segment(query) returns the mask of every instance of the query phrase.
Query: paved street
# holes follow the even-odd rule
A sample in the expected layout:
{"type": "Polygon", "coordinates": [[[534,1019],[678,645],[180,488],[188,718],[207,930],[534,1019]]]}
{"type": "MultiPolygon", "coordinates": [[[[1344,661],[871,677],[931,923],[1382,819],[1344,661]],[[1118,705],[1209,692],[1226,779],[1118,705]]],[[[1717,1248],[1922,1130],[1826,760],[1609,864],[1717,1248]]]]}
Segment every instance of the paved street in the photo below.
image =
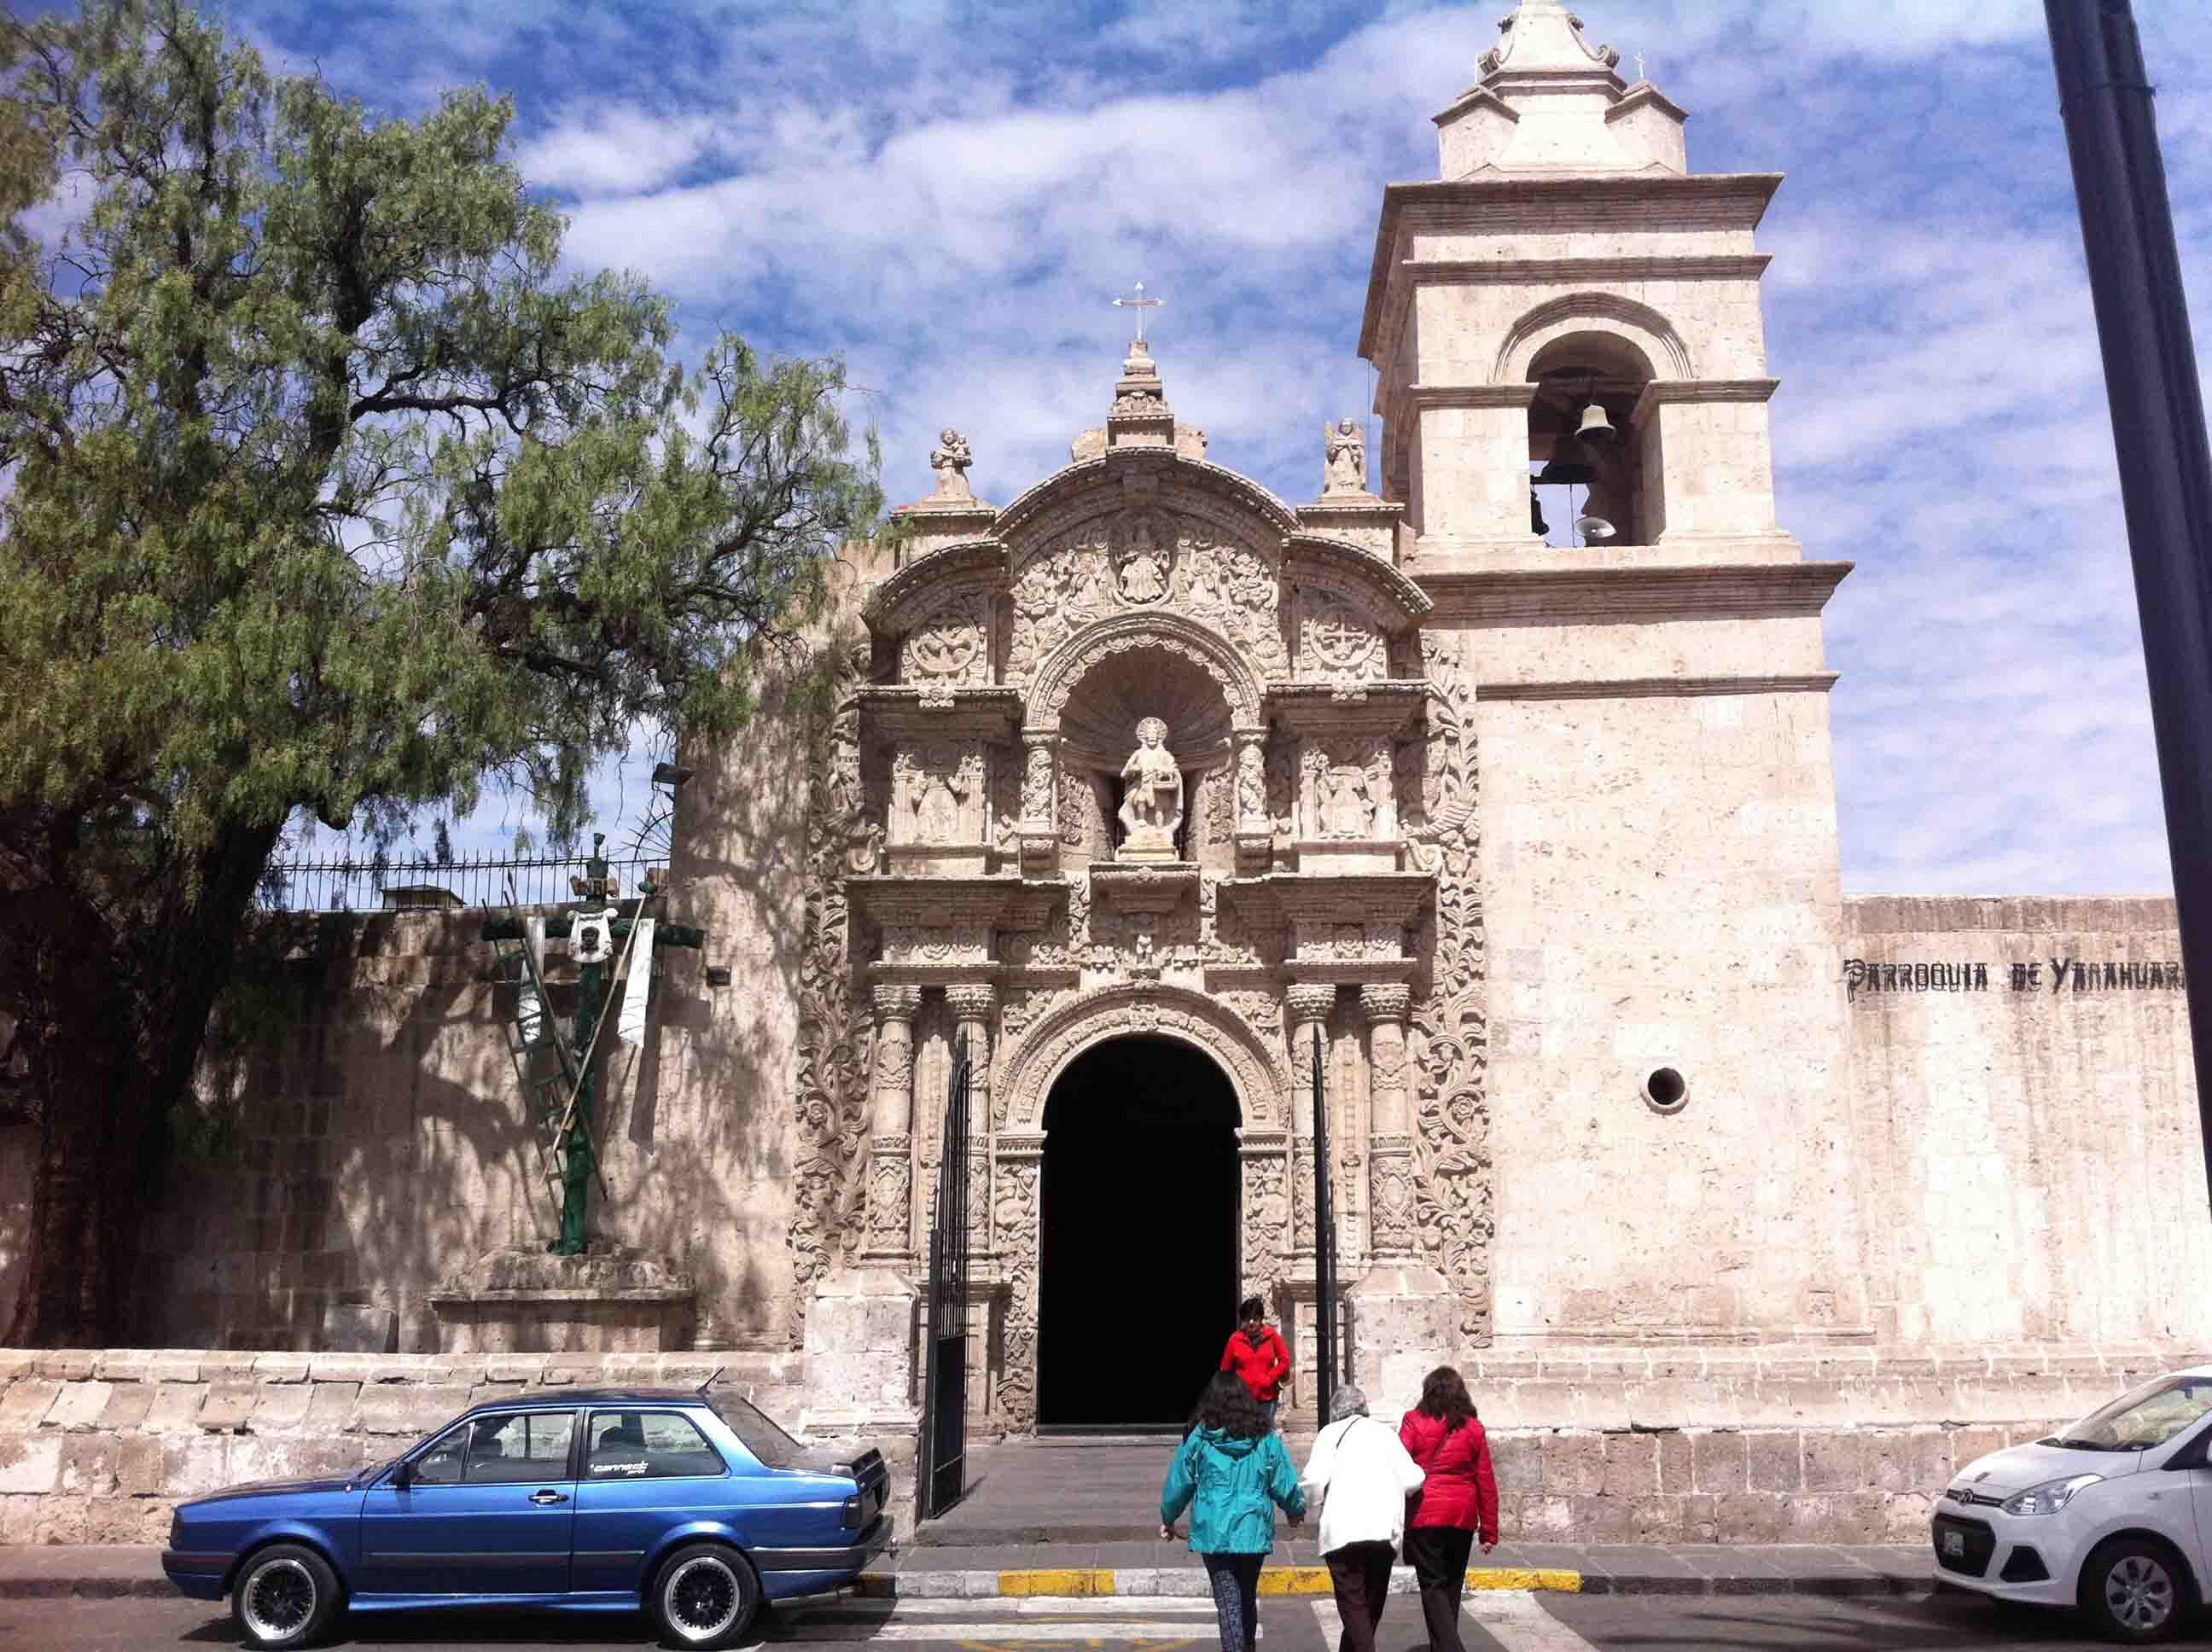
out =
{"type": "MultiPolygon", "coordinates": [[[[1833,1649],[1840,1652],[1960,1652],[1960,1649],[2034,1648],[2045,1652],[2084,1652],[2100,1644],[2082,1637],[2068,1616],[2009,1611],[1962,1595],[1867,1598],[1596,1596],[1497,1592],[1469,1598],[1464,1636],[1469,1652],[1635,1652],[1647,1649],[1833,1649]]],[[[1212,1652],[1216,1644],[1210,1605],[1195,1600],[847,1601],[779,1613],[765,1622],[757,1645],[829,1646],[905,1642],[950,1652],[1212,1652]]],[[[236,1645],[227,1613],[179,1599],[0,1600],[0,1646],[112,1652],[236,1645]]],[[[642,1619],[492,1613],[379,1617],[350,1622],[332,1645],[449,1652],[484,1646],[541,1652],[643,1649],[654,1643],[642,1619]]],[[[1262,1602],[1262,1643],[1268,1652],[1334,1652],[1337,1626],[1331,1601],[1291,1597],[1262,1602]]],[[[1411,1600],[1395,1599],[1385,1621],[1381,1652],[1418,1652],[1419,1612],[1411,1600]]],[[[2184,1637],[2184,1644],[2212,1645],[2212,1629],[2184,1637]]]]}

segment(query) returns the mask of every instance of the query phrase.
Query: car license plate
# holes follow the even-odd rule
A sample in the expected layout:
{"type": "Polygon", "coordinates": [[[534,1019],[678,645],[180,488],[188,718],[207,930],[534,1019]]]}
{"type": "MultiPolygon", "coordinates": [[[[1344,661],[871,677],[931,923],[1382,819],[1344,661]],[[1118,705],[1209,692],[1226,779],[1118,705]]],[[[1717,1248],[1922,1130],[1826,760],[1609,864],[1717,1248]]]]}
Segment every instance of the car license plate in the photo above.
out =
{"type": "Polygon", "coordinates": [[[1942,1534],[1942,1553],[1948,1556],[1963,1558],[1965,1553],[1964,1534],[1954,1530],[1947,1530],[1942,1534]]]}

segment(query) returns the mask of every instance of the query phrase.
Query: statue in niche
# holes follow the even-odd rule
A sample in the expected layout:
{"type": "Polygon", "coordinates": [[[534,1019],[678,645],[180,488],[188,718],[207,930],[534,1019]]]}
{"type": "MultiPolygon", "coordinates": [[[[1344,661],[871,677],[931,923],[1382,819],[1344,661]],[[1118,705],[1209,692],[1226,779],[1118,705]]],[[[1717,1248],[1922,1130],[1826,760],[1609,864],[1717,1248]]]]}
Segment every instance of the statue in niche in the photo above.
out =
{"type": "Polygon", "coordinates": [[[916,805],[916,838],[923,843],[950,843],[958,836],[967,775],[956,768],[952,754],[948,751],[933,752],[916,805]]]}
{"type": "Polygon", "coordinates": [[[1150,524],[1140,516],[1131,529],[1128,544],[1119,561],[1119,585],[1123,597],[1132,603],[1147,604],[1159,600],[1168,591],[1168,566],[1165,556],[1156,548],[1150,524]]]}
{"type": "Polygon", "coordinates": [[[1365,770],[1349,763],[1323,767],[1318,776],[1322,835],[1332,838],[1363,838],[1370,835],[1375,811],[1365,770]]]}
{"type": "Polygon", "coordinates": [[[1364,433],[1357,420],[1346,416],[1325,426],[1325,494],[1366,492],[1366,462],[1364,433]]]}
{"type": "Polygon", "coordinates": [[[1118,815],[1127,835],[1120,853],[1122,858],[1173,859],[1175,834],[1182,822],[1183,780],[1172,754],[1165,748],[1168,726],[1157,716],[1142,719],[1134,731],[1139,743],[1123,766],[1125,793],[1118,815]]]}
{"type": "Polygon", "coordinates": [[[1262,818],[1267,815],[1263,755],[1259,744],[1248,743],[1243,746],[1238,756],[1237,793],[1239,814],[1246,820],[1262,818]]]}

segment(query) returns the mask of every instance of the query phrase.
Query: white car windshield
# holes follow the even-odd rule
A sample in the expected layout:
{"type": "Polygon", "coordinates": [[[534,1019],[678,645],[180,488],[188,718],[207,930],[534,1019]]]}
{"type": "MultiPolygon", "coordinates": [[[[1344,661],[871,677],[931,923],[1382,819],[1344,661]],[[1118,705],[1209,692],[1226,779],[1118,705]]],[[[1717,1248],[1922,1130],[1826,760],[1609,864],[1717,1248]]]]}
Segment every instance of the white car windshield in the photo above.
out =
{"type": "Polygon", "coordinates": [[[2052,1437],[2052,1443],[2081,1450],[2137,1451],[2160,1448],[2212,1410],[2212,1376],[2171,1376],[2157,1379],[2124,1394],[2052,1437]]]}

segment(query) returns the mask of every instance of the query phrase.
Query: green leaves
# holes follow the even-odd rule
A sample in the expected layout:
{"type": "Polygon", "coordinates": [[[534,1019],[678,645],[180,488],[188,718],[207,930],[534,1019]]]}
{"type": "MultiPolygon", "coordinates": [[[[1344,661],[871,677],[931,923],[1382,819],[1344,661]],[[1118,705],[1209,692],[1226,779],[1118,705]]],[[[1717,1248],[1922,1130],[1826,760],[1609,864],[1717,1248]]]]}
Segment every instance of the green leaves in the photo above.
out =
{"type": "Polygon", "coordinates": [[[15,621],[0,638],[0,806],[27,802],[88,818],[126,799],[173,853],[209,841],[225,822],[277,823],[301,806],[333,823],[470,797],[487,774],[536,776],[554,813],[574,819],[587,757],[625,746],[638,721],[727,730],[750,709],[744,662],[751,645],[811,614],[824,558],[881,515],[872,448],[853,459],[835,362],[761,361],[726,339],[690,375],[669,361],[669,307],[633,276],[561,273],[559,215],[532,199],[507,155],[512,106],[477,88],[453,92],[420,120],[381,119],[313,79],[271,80],[256,53],[173,0],[96,0],[79,15],[4,25],[9,76],[0,116],[9,239],[0,242],[0,459],[14,483],[0,508],[0,601],[15,621]],[[62,153],[92,181],[94,198],[67,246],[33,257],[20,218],[52,188],[62,153]]]}

